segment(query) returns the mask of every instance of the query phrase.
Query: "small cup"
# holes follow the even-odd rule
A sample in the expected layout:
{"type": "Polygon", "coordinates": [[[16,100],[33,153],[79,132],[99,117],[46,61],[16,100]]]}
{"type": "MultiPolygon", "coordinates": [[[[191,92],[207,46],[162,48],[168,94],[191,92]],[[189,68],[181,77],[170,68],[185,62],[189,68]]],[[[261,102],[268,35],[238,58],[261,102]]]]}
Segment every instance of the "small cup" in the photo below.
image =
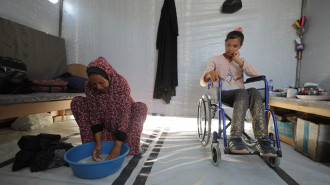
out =
{"type": "Polygon", "coordinates": [[[296,96],[298,92],[298,90],[293,88],[288,88],[287,91],[287,98],[292,98],[296,96]]]}

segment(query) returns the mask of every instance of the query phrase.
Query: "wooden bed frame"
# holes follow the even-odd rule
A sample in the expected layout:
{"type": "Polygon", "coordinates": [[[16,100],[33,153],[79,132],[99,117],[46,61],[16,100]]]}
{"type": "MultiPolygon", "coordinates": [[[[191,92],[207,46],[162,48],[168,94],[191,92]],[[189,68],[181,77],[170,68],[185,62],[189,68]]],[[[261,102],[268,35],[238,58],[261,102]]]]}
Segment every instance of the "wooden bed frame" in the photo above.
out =
{"type": "MultiPolygon", "coordinates": [[[[20,117],[38,113],[60,111],[65,112],[62,110],[70,109],[70,106],[71,100],[61,100],[57,101],[38,102],[30,103],[14,104],[4,105],[0,105],[0,120],[9,118],[20,117]]],[[[86,69],[88,68],[84,65],[80,64],[70,64],[66,67],[68,67],[68,72],[72,74],[73,75],[85,78],[89,78],[87,76],[86,69]]]]}

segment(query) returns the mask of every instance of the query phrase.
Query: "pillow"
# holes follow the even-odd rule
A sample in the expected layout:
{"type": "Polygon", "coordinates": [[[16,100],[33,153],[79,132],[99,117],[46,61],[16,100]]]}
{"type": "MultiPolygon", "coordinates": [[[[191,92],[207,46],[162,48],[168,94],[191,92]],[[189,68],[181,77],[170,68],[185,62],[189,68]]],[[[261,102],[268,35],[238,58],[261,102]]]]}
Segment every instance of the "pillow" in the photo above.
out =
{"type": "Polygon", "coordinates": [[[63,73],[59,78],[67,82],[68,82],[68,86],[69,92],[78,93],[84,93],[85,91],[85,84],[87,80],[88,79],[77,76],[72,75],[69,73],[63,73]]]}

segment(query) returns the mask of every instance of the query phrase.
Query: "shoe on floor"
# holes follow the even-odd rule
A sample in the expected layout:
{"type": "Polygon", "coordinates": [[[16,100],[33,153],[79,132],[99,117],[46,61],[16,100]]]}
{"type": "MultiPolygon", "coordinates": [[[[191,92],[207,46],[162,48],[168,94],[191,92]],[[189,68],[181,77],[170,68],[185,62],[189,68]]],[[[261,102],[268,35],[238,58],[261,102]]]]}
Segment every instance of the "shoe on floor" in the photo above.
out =
{"type": "Polygon", "coordinates": [[[145,151],[141,146],[139,152],[140,153],[134,154],[138,156],[144,156],[142,155],[146,152],[145,151]]]}
{"type": "Polygon", "coordinates": [[[275,150],[271,145],[270,140],[269,142],[268,138],[260,138],[259,140],[258,138],[257,147],[258,151],[260,152],[260,156],[273,157],[277,157],[276,151],[275,150]]]}
{"type": "Polygon", "coordinates": [[[241,137],[233,137],[235,138],[230,138],[229,141],[228,145],[231,153],[241,154],[245,154],[249,153],[247,146],[244,144],[241,137]]]}

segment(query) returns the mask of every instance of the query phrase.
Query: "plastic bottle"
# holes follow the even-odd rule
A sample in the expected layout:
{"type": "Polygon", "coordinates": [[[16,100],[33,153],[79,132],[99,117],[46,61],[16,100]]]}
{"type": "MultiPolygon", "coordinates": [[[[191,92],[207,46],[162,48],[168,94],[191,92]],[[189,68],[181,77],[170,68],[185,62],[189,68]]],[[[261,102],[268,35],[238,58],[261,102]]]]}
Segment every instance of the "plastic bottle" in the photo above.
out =
{"type": "Polygon", "coordinates": [[[273,81],[274,80],[270,79],[268,85],[268,87],[269,91],[273,91],[273,81]]]}

